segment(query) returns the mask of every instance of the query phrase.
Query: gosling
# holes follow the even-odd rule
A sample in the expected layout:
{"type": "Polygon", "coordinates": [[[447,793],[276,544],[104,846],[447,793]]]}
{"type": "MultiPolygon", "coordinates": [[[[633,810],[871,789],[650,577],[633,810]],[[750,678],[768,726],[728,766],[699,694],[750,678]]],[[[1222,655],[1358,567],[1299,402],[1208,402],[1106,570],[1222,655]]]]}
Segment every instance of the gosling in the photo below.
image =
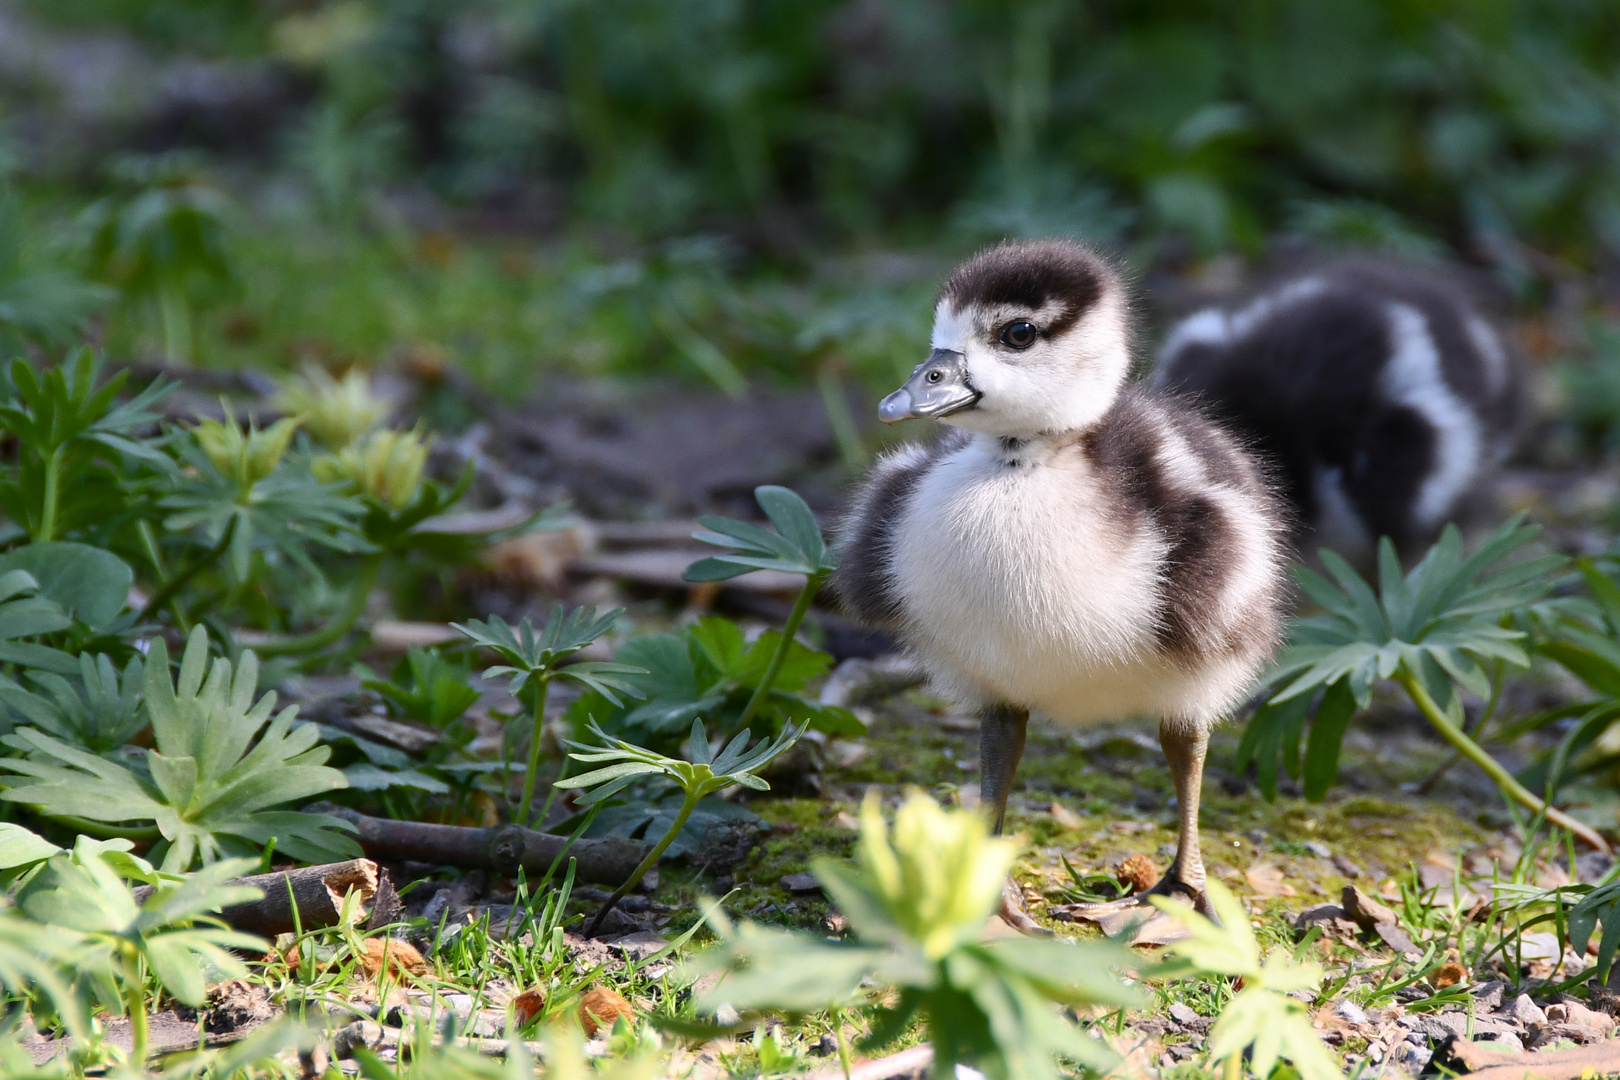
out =
{"type": "Polygon", "coordinates": [[[1404,556],[1413,556],[1458,515],[1479,480],[1513,449],[1525,418],[1523,380],[1519,365],[1499,335],[1458,287],[1435,274],[1388,262],[1351,259],[1291,280],[1233,309],[1208,308],[1174,326],[1161,349],[1154,387],[1190,395],[1250,445],[1271,458],[1308,547],[1328,547],[1363,567],[1370,565],[1378,536],[1389,536],[1404,556]]]}
{"type": "MultiPolygon", "coordinates": [[[[882,457],[863,481],[837,534],[840,565],[833,587],[851,615],[894,633],[927,669],[935,686],[980,714],[982,803],[999,833],[1032,710],[1071,725],[1144,714],[1157,717],[1180,811],[1179,846],[1174,863],[1151,893],[1180,894],[1208,913],[1198,828],[1202,772],[1210,729],[1245,699],[1277,643],[1284,604],[1286,513],[1261,470],[1238,442],[1177,397],[1126,384],[1131,361],[1130,303],[1119,273],[1097,253],[1076,243],[1049,240],[996,246],[965,262],[943,286],[936,301],[931,354],[878,408],[882,422],[931,417],[949,428],[935,443],[907,445],[882,457]]],[[[1019,929],[1035,929],[1009,886],[1002,915],[1019,929]]]]}

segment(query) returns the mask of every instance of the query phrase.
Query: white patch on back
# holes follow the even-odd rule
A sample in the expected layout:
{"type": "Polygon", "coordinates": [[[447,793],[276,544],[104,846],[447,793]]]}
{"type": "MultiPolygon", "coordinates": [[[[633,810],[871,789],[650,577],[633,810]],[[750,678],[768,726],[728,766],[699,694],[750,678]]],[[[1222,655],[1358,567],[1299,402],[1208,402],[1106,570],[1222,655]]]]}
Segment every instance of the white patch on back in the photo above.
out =
{"type": "Polygon", "coordinates": [[[1386,307],[1390,320],[1392,351],[1381,375],[1381,387],[1385,398],[1414,410],[1430,423],[1435,433],[1435,459],[1416,496],[1413,517],[1420,526],[1431,529],[1441,524],[1473,481],[1481,458],[1482,434],[1479,420],[1471,408],[1455,394],[1443,377],[1438,349],[1423,314],[1411,305],[1393,302],[1386,307]]]}
{"type": "Polygon", "coordinates": [[[1258,297],[1242,308],[1230,313],[1218,308],[1200,310],[1182,321],[1171,332],[1161,349],[1154,380],[1155,385],[1162,385],[1169,376],[1169,369],[1178,354],[1190,345],[1224,346],[1247,335],[1263,322],[1285,308],[1316,296],[1326,291],[1326,284],[1319,278],[1309,277],[1288,284],[1275,292],[1258,297]]]}
{"type": "Polygon", "coordinates": [[[1492,392],[1500,391],[1506,383],[1508,374],[1508,359],[1498,333],[1477,315],[1466,319],[1466,331],[1482,363],[1486,384],[1492,392]]]}

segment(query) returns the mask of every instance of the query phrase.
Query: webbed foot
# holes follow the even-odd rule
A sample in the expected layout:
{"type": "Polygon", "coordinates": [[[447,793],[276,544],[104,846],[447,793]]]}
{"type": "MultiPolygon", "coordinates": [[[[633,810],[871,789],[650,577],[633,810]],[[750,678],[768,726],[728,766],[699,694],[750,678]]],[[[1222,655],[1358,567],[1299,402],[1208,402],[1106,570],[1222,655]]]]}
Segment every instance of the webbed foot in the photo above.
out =
{"type": "Polygon", "coordinates": [[[1130,944],[1168,944],[1187,935],[1172,917],[1156,910],[1150,902],[1153,896],[1173,898],[1190,904],[1194,910],[1218,924],[1219,920],[1201,887],[1194,887],[1182,881],[1173,867],[1151,889],[1112,901],[1055,905],[1048,910],[1053,915],[1079,921],[1095,922],[1108,936],[1115,936],[1135,925],[1130,944]]]}
{"type": "Polygon", "coordinates": [[[1037,923],[1027,912],[1024,906],[1021,891],[1015,881],[1009,876],[1004,886],[1000,908],[998,913],[999,917],[1007,926],[1024,935],[1035,937],[1053,937],[1053,932],[1037,923]]]}

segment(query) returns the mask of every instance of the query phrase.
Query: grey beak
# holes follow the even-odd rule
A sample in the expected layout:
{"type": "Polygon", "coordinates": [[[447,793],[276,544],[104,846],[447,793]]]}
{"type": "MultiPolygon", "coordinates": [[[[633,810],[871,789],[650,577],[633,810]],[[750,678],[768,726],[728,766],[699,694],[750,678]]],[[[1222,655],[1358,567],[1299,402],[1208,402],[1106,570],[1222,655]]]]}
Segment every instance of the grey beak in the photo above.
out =
{"type": "Polygon", "coordinates": [[[913,418],[939,418],[972,408],[983,395],[972,384],[969,378],[965,356],[959,352],[937,349],[916,368],[904,386],[885,397],[879,404],[879,419],[885,423],[894,423],[913,418]]]}

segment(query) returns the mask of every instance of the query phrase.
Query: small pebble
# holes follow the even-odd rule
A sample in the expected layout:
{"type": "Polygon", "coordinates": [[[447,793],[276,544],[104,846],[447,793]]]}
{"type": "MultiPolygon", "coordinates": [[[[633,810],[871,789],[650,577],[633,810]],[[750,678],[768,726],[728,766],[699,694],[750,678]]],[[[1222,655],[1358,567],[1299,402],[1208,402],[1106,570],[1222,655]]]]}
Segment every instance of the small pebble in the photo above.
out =
{"type": "Polygon", "coordinates": [[[1176,1023],[1184,1027],[1198,1025],[1201,1018],[1197,1012],[1182,1002],[1173,1002],[1168,1009],[1168,1015],[1176,1023]]]}
{"type": "Polygon", "coordinates": [[[1334,853],[1325,845],[1316,841],[1307,841],[1303,845],[1306,851],[1317,858],[1326,859],[1331,859],[1334,853]]]}
{"type": "Polygon", "coordinates": [[[1335,1010],[1340,1017],[1350,1023],[1358,1025],[1364,1025],[1370,1022],[1366,1013],[1359,1007],[1349,1000],[1343,1000],[1336,1005],[1335,1010]]]}
{"type": "Polygon", "coordinates": [[[1502,1010],[1503,1012],[1525,1027],[1547,1024],[1547,1016],[1530,998],[1528,994],[1521,994],[1502,1010]]]}

